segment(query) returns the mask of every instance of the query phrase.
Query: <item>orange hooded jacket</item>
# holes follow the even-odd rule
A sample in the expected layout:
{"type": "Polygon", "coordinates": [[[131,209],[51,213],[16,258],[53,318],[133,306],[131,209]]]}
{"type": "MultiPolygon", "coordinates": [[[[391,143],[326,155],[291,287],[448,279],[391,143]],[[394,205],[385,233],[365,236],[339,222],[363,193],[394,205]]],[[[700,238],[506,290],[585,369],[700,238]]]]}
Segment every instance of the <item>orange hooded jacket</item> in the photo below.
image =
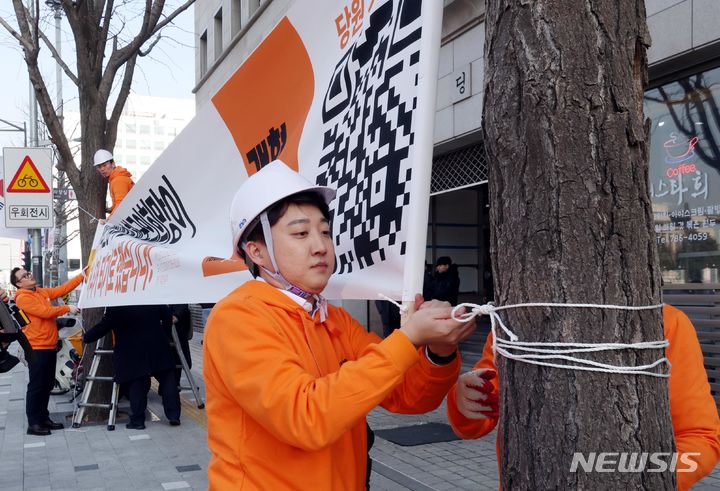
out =
{"type": "MultiPolygon", "coordinates": [[[[679,491],[687,490],[695,483],[711,472],[720,459],[720,422],[703,363],[703,356],[694,326],[684,313],[672,306],[666,304],[663,308],[664,328],[664,336],[670,342],[665,354],[672,364],[669,380],[669,394],[670,410],[678,454],[689,452],[698,452],[702,455],[690,457],[698,464],[695,472],[676,472],[679,491]]],[[[454,431],[459,436],[466,439],[478,438],[492,431],[497,423],[497,419],[474,420],[466,418],[459,412],[455,398],[456,386],[448,394],[447,414],[454,431]]],[[[486,341],[482,357],[474,367],[496,369],[492,348],[492,333],[486,341]]],[[[491,381],[497,393],[499,383],[497,377],[491,381]]],[[[677,470],[683,469],[683,462],[679,460],[677,470]]],[[[499,461],[500,450],[498,437],[497,448],[499,461]]]]}
{"type": "Polygon", "coordinates": [[[80,274],[62,285],[52,288],[38,288],[34,290],[18,289],[15,298],[15,302],[27,315],[31,322],[22,330],[33,348],[34,349],[55,349],[58,339],[58,328],[54,319],[70,311],[67,305],[53,307],[51,301],[68,293],[76,288],[83,281],[84,276],[80,274]]]}
{"type": "Polygon", "coordinates": [[[208,321],[204,339],[203,371],[206,382],[209,448],[213,454],[209,466],[209,489],[214,490],[364,490],[367,452],[366,415],[379,404],[388,410],[407,413],[424,413],[437,407],[459,374],[459,357],[447,365],[435,366],[398,330],[383,341],[374,334],[367,332],[343,309],[328,304],[328,317],[324,323],[310,316],[300,305],[272,286],[260,281],[250,281],[231,293],[215,306],[208,321]]]}
{"type": "Polygon", "coordinates": [[[116,166],[108,178],[112,204],[111,212],[115,210],[132,188],[134,184],[131,173],[121,166],[116,166]]]}

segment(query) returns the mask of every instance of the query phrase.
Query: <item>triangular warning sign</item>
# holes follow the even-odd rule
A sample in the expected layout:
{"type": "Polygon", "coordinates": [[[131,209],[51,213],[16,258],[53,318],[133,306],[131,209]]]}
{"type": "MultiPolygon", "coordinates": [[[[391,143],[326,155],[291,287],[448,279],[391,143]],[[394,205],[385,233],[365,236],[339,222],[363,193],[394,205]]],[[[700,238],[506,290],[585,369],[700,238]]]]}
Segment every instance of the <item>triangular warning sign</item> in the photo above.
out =
{"type": "Polygon", "coordinates": [[[49,188],[29,156],[25,156],[23,161],[7,188],[7,192],[45,193],[50,192],[49,188]]]}

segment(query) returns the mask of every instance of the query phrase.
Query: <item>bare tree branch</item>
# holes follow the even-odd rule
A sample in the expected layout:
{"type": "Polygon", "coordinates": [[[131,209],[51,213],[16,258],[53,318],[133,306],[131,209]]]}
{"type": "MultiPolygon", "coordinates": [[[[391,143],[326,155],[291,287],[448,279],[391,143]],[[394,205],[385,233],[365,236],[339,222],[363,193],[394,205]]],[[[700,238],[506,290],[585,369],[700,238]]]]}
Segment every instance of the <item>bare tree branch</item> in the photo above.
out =
{"type": "Polygon", "coordinates": [[[40,31],[39,34],[41,38],[45,44],[51,52],[54,59],[61,67],[65,73],[71,80],[76,86],[80,84],[77,77],[62,59],[61,55],[57,51],[55,47],[49,40],[43,31],[40,31]]]}
{"type": "Polygon", "coordinates": [[[127,100],[131,86],[138,55],[136,53],[125,65],[125,71],[122,82],[108,125],[108,130],[113,132],[113,135],[116,131],[120,116],[127,100]]]}
{"type": "Polygon", "coordinates": [[[32,50],[32,46],[21,34],[16,31],[0,16],[0,24],[19,42],[21,46],[24,50],[28,51],[32,50]]]}
{"type": "Polygon", "coordinates": [[[188,8],[193,4],[194,4],[195,0],[188,0],[182,5],[176,8],[176,10],[169,15],[162,21],[157,24],[151,35],[154,35],[171,22],[181,13],[188,8]]]}

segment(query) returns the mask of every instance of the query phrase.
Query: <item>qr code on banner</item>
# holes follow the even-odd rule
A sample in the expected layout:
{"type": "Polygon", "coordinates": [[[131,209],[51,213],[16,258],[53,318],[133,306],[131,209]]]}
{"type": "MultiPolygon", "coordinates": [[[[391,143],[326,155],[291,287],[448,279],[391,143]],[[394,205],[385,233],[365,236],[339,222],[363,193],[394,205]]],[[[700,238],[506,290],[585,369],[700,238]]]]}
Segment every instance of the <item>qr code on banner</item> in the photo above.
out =
{"type": "Polygon", "coordinates": [[[385,259],[389,248],[398,248],[400,256],[405,253],[405,233],[401,234],[404,208],[408,206],[410,199],[411,164],[409,158],[414,139],[412,119],[416,104],[421,27],[420,22],[421,0],[397,0],[378,5],[366,20],[365,29],[337,65],[326,92],[323,108],[323,149],[317,183],[337,188],[339,198],[333,204],[338,261],[337,272],[341,274],[368,267],[385,259]]]}

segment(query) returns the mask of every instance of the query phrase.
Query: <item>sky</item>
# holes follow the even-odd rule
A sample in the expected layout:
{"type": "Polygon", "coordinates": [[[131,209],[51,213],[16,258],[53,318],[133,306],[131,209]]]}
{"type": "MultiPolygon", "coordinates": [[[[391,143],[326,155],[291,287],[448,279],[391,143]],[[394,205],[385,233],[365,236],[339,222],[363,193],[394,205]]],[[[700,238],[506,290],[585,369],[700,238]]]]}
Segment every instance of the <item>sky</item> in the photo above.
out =
{"type": "MultiPolygon", "coordinates": [[[[137,94],[167,97],[193,98],[192,89],[195,85],[193,15],[193,6],[175,18],[174,26],[169,26],[164,32],[167,39],[162,39],[148,57],[140,58],[135,73],[132,89],[137,94]]],[[[20,125],[28,119],[29,84],[27,72],[19,43],[0,25],[0,118],[20,125]]],[[[41,52],[41,69],[53,99],[56,92],[55,62],[48,54],[48,50],[44,48],[41,52]]],[[[63,19],[61,26],[63,59],[69,64],[74,64],[75,55],[72,49],[72,38],[69,26],[63,19]]],[[[77,109],[77,91],[67,77],[63,77],[63,96],[66,111],[77,109]]],[[[51,40],[55,39],[54,19],[49,8],[41,0],[41,26],[51,40]]],[[[0,132],[0,148],[8,146],[23,146],[23,132],[0,132]]],[[[10,1],[1,1],[0,14],[10,25],[17,26],[10,1]]],[[[126,24],[131,28],[138,20],[130,18],[126,24]]],[[[177,0],[167,2],[171,6],[177,4],[177,0]]],[[[7,127],[0,123],[1,128],[7,127]]]]}

